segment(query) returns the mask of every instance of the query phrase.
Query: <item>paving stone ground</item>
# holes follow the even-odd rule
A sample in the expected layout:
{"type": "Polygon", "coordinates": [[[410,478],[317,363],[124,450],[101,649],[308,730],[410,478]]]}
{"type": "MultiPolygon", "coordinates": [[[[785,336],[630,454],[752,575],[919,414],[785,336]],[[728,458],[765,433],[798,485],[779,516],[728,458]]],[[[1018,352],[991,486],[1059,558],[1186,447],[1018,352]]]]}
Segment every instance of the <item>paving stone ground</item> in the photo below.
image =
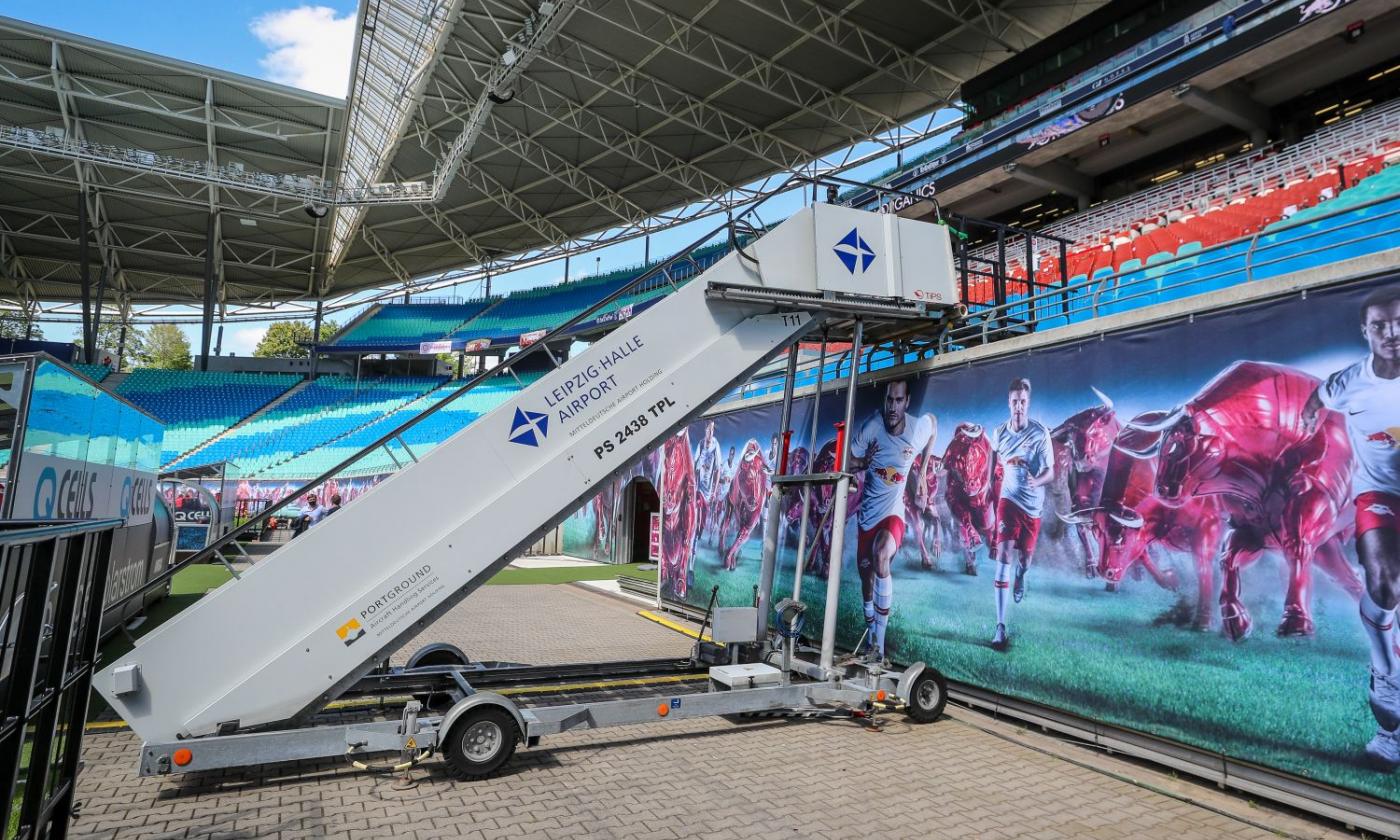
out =
{"type": "MultiPolygon", "coordinates": [[[[88,734],[78,795],[83,810],[70,835],[79,838],[206,838],[224,840],[319,838],[469,838],[841,838],[1237,838],[1354,836],[1335,828],[1024,731],[963,709],[929,726],[912,726],[893,716],[879,733],[845,721],[768,721],[745,723],[706,719],[561,735],[519,754],[503,776],[476,783],[456,782],[436,759],[415,770],[416,788],[396,790],[391,778],[354,771],[340,761],[301,762],[273,767],[141,780],[134,774],[138,738],[126,730],[88,734]],[[1174,796],[1129,783],[1131,777],[1174,796]]],[[[635,607],[573,586],[484,587],[442,620],[431,638],[452,641],[476,657],[551,662],[684,655],[688,639],[635,616],[635,607]]]]}

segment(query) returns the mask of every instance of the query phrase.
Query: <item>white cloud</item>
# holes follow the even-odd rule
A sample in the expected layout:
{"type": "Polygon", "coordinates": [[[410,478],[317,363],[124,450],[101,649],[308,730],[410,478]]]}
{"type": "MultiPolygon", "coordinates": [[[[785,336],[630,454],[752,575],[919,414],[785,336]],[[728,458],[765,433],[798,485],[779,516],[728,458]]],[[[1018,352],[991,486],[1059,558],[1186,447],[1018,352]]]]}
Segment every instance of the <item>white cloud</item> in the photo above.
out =
{"type": "Polygon", "coordinates": [[[225,355],[232,353],[240,357],[251,356],[255,348],[267,330],[267,326],[252,326],[250,327],[237,327],[225,332],[222,349],[225,355]]]}
{"type": "Polygon", "coordinates": [[[338,18],[334,9],[324,6],[300,5],[263,14],[252,21],[250,29],[269,51],[259,60],[267,77],[273,81],[336,97],[344,97],[348,89],[356,19],[354,11],[338,18]]]}

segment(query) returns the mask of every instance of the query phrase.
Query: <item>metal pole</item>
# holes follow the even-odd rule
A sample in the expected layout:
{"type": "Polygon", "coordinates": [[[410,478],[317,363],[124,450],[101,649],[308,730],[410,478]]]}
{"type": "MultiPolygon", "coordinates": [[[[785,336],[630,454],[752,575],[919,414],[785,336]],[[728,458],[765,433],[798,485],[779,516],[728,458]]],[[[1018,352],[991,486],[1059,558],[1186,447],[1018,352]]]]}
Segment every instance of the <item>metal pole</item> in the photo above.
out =
{"type": "Polygon", "coordinates": [[[206,235],[206,245],[203,310],[201,325],[201,349],[198,370],[208,370],[208,358],[210,349],[216,288],[215,271],[215,239],[217,218],[216,214],[211,212],[208,217],[206,235]]]}
{"type": "Polygon", "coordinates": [[[115,370],[119,372],[123,369],[126,338],[127,334],[127,325],[124,319],[120,325],[117,352],[116,365],[115,370]]]}
{"type": "MultiPolygon", "coordinates": [[[[815,386],[810,427],[809,448],[809,471],[813,470],[818,450],[817,443],[819,431],[820,405],[824,380],[824,369],[827,347],[827,329],[823,328],[815,386]]],[[[803,484],[803,508],[799,534],[798,559],[794,579],[792,600],[800,600],[803,569],[805,562],[807,533],[810,522],[810,508],[811,484],[803,484]]]]}
{"type": "Polygon", "coordinates": [[[217,329],[214,351],[214,356],[220,356],[222,352],[222,339],[224,331],[224,324],[220,323],[217,329]]]}
{"type": "Polygon", "coordinates": [[[651,261],[650,258],[650,236],[649,234],[644,237],[644,265],[649,265],[651,261]]]}
{"type": "MultiPolygon", "coordinates": [[[[810,522],[810,510],[811,484],[804,482],[802,490],[802,510],[794,574],[793,592],[792,600],[800,601],[807,546],[807,534],[810,522]]],[[[819,426],[820,407],[827,345],[827,330],[823,328],[811,414],[809,445],[809,473],[813,468],[817,452],[817,438],[819,426]]],[[[785,661],[790,661],[795,649],[795,639],[788,638],[785,661]]]]}
{"type": "Polygon", "coordinates": [[[101,318],[101,312],[105,296],[109,267],[104,264],[100,273],[92,315],[91,329],[93,337],[93,347],[88,362],[91,363],[97,356],[101,318]]]}
{"type": "MultiPolygon", "coordinates": [[[[766,639],[769,623],[768,612],[770,608],[779,536],[779,521],[781,517],[781,493],[776,485],[771,488],[763,539],[758,594],[758,637],[761,642],[766,639]]],[[[785,381],[780,414],[780,433],[787,441],[790,424],[798,354],[796,343],[789,350],[785,374],[785,381]]],[[[786,461],[786,451],[779,454],[780,464],[786,461]]]]}
{"type": "Polygon", "coordinates": [[[320,333],[323,317],[323,301],[318,298],[313,321],[313,331],[310,364],[310,376],[314,380],[318,373],[318,366],[319,354],[318,349],[320,337],[320,333]]]}
{"type": "Polygon", "coordinates": [[[92,330],[90,288],[89,232],[88,215],[85,192],[79,191],[79,255],[81,310],[84,362],[93,363],[95,337],[92,330]]]}
{"type": "Polygon", "coordinates": [[[850,366],[844,416],[846,434],[842,445],[836,455],[838,465],[843,474],[836,485],[832,511],[832,533],[821,649],[819,665],[827,678],[834,676],[833,667],[836,637],[836,628],[848,496],[851,480],[845,472],[854,416],[858,371],[857,361],[861,351],[863,332],[863,320],[856,319],[851,350],[853,362],[850,366]]]}

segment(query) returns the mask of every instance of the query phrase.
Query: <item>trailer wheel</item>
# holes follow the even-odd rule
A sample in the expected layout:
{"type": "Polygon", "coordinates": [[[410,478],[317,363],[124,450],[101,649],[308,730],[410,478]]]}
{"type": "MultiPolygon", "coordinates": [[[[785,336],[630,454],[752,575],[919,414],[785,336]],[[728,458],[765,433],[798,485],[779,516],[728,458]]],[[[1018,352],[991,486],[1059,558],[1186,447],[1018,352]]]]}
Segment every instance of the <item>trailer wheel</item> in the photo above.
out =
{"type": "Polygon", "coordinates": [[[437,666],[465,666],[471,663],[466,654],[457,647],[448,643],[439,642],[426,645],[414,653],[408,660],[406,667],[411,669],[416,667],[437,666]]]}
{"type": "Polygon", "coordinates": [[[906,700],[906,712],[909,718],[916,723],[930,723],[942,716],[947,700],[947,692],[946,681],[936,669],[926,668],[915,680],[910,689],[909,696],[906,700]]]}
{"type": "Polygon", "coordinates": [[[446,760],[450,767],[466,779],[479,779],[491,776],[511,758],[515,751],[519,734],[517,723],[509,711],[494,705],[481,705],[463,715],[447,734],[444,751],[446,760]]]}
{"type": "MultiPolygon", "coordinates": [[[[464,667],[470,664],[469,657],[457,647],[448,643],[438,642],[426,645],[411,655],[405,667],[409,670],[420,667],[445,666],[464,667]]],[[[444,711],[461,698],[460,692],[446,693],[436,692],[415,694],[414,699],[418,700],[426,710],[436,713],[444,711]]]]}

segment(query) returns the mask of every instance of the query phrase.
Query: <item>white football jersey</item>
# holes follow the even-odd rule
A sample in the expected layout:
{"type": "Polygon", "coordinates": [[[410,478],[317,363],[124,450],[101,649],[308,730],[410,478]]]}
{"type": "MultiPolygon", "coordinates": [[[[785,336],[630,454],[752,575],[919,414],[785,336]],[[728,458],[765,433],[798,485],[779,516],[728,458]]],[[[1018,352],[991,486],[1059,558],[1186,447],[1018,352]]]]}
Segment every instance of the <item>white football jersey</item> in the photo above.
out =
{"type": "Polygon", "coordinates": [[[863,459],[873,443],[877,444],[875,454],[867,466],[858,514],[858,526],[865,531],[873,528],[882,520],[891,516],[905,516],[904,490],[914,458],[923,452],[934,432],[934,423],[931,415],[906,415],[903,434],[891,435],[886,429],[882,413],[877,412],[864,422],[852,443],[851,454],[863,459]]]}
{"type": "Polygon", "coordinates": [[[1383,379],[1375,375],[1372,356],[1334,373],[1318,390],[1323,405],[1344,415],[1353,454],[1352,496],[1367,492],[1382,492],[1400,495],[1400,379],[1383,379]]]}
{"type": "Polygon", "coordinates": [[[999,498],[1011,500],[1032,517],[1041,516],[1046,496],[1046,486],[1031,487],[1028,482],[1031,477],[1039,475],[1054,464],[1050,431],[1045,425],[1034,419],[1028,419],[1027,425],[1019,431],[1012,431],[1009,420],[996,428],[990,441],[1004,469],[999,498]],[[1026,463],[1021,467],[1012,466],[1006,462],[1017,455],[1026,463]]]}

